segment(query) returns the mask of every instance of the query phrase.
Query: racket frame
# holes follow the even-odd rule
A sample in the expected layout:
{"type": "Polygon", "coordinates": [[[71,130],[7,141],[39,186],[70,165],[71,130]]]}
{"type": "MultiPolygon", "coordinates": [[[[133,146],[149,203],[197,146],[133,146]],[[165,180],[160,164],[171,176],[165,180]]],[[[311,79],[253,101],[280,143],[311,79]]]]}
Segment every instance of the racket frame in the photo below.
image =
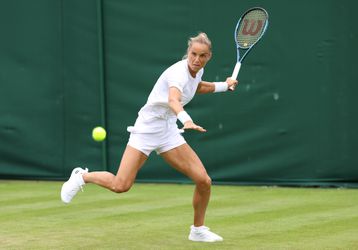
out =
{"type": "Polygon", "coordinates": [[[246,11],[240,18],[237,23],[234,34],[234,38],[237,50],[237,61],[231,77],[231,79],[236,80],[241,67],[241,65],[247,54],[249,53],[253,46],[259,42],[265,33],[268,26],[268,20],[269,16],[266,10],[261,7],[253,7],[246,11]],[[263,29],[260,35],[254,43],[247,48],[242,48],[239,44],[237,38],[238,33],[238,29],[240,25],[242,20],[245,15],[251,11],[258,9],[266,13],[267,18],[264,25],[263,29]],[[245,50],[245,52],[241,57],[240,55],[240,49],[245,50]]]}

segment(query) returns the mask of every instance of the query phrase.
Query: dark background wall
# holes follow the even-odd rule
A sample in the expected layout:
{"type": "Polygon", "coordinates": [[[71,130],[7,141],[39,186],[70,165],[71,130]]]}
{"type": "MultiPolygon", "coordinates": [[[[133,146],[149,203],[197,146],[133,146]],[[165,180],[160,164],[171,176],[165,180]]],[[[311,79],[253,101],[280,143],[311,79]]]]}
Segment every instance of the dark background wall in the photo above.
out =
{"type": "MultiPolygon", "coordinates": [[[[185,52],[187,39],[200,31],[206,32],[213,42],[213,57],[205,69],[204,79],[210,81],[225,80],[231,73],[236,59],[233,32],[238,17],[248,8],[258,5],[266,8],[270,15],[269,27],[265,36],[246,59],[239,76],[240,84],[236,92],[198,96],[185,108],[195,120],[209,131],[204,134],[190,132],[185,134],[186,139],[202,159],[214,181],[228,183],[290,185],[342,185],[355,186],[358,182],[357,84],[358,76],[356,64],[358,38],[353,10],[358,4],[354,1],[301,1],[297,2],[277,1],[203,1],[85,0],[29,0],[1,1],[0,16],[0,94],[0,178],[43,179],[65,179],[73,167],[84,166],[94,170],[107,170],[115,173],[128,138],[126,127],[133,124],[139,109],[144,104],[151,89],[161,72],[181,58],[185,52]],[[109,138],[103,143],[94,142],[91,137],[91,129],[98,125],[106,126],[109,138]]],[[[172,182],[184,182],[187,178],[172,169],[154,153],[138,175],[139,181],[172,182]]]]}

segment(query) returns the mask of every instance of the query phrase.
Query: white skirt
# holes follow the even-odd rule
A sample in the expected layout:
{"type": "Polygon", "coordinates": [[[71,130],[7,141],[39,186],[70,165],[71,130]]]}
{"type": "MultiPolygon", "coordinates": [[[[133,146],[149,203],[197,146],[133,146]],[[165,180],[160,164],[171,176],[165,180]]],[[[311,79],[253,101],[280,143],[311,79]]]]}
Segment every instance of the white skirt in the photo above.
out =
{"type": "Polygon", "coordinates": [[[140,151],[146,155],[149,156],[151,152],[155,150],[159,154],[166,152],[170,150],[186,143],[185,140],[181,134],[184,130],[179,129],[176,123],[177,118],[174,116],[162,117],[146,116],[140,113],[136,121],[134,126],[130,126],[126,129],[131,133],[128,143],[128,145],[140,151]]]}

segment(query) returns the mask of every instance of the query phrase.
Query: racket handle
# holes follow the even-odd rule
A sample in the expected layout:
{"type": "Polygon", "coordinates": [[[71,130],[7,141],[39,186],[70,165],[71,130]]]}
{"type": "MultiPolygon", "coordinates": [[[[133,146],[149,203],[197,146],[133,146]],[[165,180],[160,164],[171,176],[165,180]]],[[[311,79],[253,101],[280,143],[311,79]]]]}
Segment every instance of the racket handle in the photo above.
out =
{"type": "MultiPolygon", "coordinates": [[[[231,79],[236,80],[241,67],[241,62],[238,61],[236,64],[232,74],[231,79]]],[[[230,90],[234,90],[234,88],[230,87],[229,88],[230,90]]]]}
{"type": "Polygon", "coordinates": [[[236,80],[241,67],[241,62],[237,62],[233,71],[231,78],[235,80],[236,80]]]}

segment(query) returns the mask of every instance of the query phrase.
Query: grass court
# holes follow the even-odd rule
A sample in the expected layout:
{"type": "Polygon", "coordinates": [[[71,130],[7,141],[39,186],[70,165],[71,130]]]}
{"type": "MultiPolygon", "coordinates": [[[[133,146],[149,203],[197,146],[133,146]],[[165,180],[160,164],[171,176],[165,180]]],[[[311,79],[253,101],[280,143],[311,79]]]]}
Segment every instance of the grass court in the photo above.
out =
{"type": "Polygon", "coordinates": [[[83,193],[79,193],[68,206],[60,202],[60,189],[63,182],[9,181],[0,181],[0,249],[156,249],[236,249],[305,249],[358,249],[358,189],[326,189],[304,188],[213,186],[212,197],[207,213],[206,225],[225,239],[221,243],[200,243],[192,242],[187,239],[192,221],[192,212],[191,201],[194,185],[158,184],[135,184],[129,192],[124,194],[115,194],[94,185],[87,185],[83,193]]]}

